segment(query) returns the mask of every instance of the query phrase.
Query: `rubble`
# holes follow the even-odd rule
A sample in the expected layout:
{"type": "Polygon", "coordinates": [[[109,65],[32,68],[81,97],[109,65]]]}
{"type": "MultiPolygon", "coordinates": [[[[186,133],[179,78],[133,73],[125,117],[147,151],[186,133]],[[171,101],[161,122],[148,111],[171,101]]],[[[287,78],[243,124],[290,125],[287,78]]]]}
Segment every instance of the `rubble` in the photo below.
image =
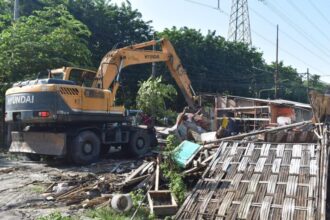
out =
{"type": "MultiPolygon", "coordinates": [[[[251,131],[217,139],[216,132],[212,127],[212,121],[207,120],[200,112],[192,113],[184,111],[178,116],[176,125],[171,128],[156,128],[160,146],[151,156],[146,157],[142,160],[116,160],[111,162],[105,161],[79,168],[79,172],[70,170],[64,170],[52,176],[42,196],[46,202],[67,206],[71,209],[110,207],[119,212],[125,212],[132,209],[132,198],[127,194],[141,188],[145,196],[135,211],[132,218],[140,207],[148,204],[151,213],[160,216],[175,215],[175,219],[222,218],[252,218],[259,217],[263,219],[272,217],[285,218],[292,216],[306,218],[311,215],[311,210],[319,210],[323,197],[315,185],[315,178],[322,185],[320,173],[325,173],[326,167],[317,168],[314,164],[323,164],[326,159],[324,145],[320,145],[320,141],[325,137],[319,128],[323,125],[305,121],[277,126],[260,126],[251,131]],[[162,146],[166,144],[165,138],[170,134],[174,134],[182,142],[172,151],[173,160],[180,169],[180,174],[185,180],[195,182],[181,208],[173,193],[169,189],[169,185],[160,168],[161,161],[165,159],[162,146]],[[290,206],[290,211],[283,207],[290,206]],[[316,192],[321,198],[317,198],[316,192]]],[[[241,111],[246,113],[252,109],[248,106],[241,106],[223,108],[222,110],[241,111]]],[[[17,168],[0,168],[0,175],[17,171],[17,168]]],[[[258,115],[265,106],[253,106],[254,110],[258,109],[258,115]]],[[[279,104],[271,102],[272,105],[279,104]]]]}

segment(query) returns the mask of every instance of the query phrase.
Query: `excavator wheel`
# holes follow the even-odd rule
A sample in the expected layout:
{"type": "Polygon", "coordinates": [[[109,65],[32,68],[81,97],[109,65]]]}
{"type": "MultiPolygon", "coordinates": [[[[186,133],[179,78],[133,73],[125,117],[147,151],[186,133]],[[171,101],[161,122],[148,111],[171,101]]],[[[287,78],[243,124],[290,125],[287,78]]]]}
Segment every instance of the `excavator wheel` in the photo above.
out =
{"type": "Polygon", "coordinates": [[[136,157],[142,156],[146,153],[147,153],[151,146],[150,143],[151,143],[150,138],[150,136],[146,130],[138,130],[133,133],[132,134],[130,138],[129,143],[128,149],[130,153],[134,156],[138,156],[136,157]]]}
{"type": "Polygon", "coordinates": [[[99,159],[101,145],[98,137],[94,132],[90,131],[82,131],[75,137],[73,139],[71,143],[70,150],[72,162],[79,165],[86,165],[96,161],[99,159]]]}

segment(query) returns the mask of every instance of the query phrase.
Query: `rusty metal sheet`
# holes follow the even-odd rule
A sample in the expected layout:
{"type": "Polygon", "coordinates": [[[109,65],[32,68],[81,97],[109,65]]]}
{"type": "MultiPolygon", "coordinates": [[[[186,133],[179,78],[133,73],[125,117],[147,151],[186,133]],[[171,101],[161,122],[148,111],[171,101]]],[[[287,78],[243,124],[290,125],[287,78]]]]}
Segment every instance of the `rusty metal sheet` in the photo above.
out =
{"type": "Polygon", "coordinates": [[[8,152],[25,153],[31,153],[47,155],[51,155],[60,156],[65,155],[66,151],[66,133],[34,132],[12,132],[12,142],[8,152]]]}

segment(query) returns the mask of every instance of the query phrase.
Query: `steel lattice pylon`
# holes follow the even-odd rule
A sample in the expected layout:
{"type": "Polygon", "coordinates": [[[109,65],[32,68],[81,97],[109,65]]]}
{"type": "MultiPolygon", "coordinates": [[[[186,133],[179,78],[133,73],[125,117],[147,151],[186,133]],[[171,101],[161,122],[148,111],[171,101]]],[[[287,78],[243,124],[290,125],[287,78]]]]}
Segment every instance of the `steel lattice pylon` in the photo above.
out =
{"type": "Polygon", "coordinates": [[[228,34],[228,40],[238,42],[244,42],[250,45],[252,44],[251,35],[250,24],[249,15],[248,4],[248,0],[232,0],[231,12],[230,17],[229,27],[228,34]]]}

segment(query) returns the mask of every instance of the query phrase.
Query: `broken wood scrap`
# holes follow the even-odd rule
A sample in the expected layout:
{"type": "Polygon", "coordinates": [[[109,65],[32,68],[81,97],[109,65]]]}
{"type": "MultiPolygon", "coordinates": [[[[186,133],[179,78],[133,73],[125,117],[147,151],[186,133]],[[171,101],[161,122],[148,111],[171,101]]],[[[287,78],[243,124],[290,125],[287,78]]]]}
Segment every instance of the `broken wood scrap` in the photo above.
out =
{"type": "Polygon", "coordinates": [[[152,162],[150,162],[144,167],[140,173],[140,175],[142,175],[146,173],[146,172],[151,173],[148,171],[152,168],[154,168],[152,167],[156,164],[155,163],[153,160],[152,162]]]}
{"type": "Polygon", "coordinates": [[[155,191],[158,191],[159,187],[159,182],[160,168],[159,164],[160,162],[159,157],[157,157],[156,171],[155,182],[155,191]]]}
{"type": "Polygon", "coordinates": [[[212,155],[210,156],[200,163],[198,163],[198,166],[196,166],[187,170],[183,171],[181,174],[185,175],[187,174],[191,174],[198,171],[198,172],[203,168],[204,168],[210,163],[213,158],[214,155],[212,155]]]}
{"type": "Polygon", "coordinates": [[[5,173],[5,174],[18,170],[18,167],[4,167],[6,168],[2,168],[0,169],[0,173],[5,173]]]}
{"type": "Polygon", "coordinates": [[[150,176],[152,175],[149,174],[145,174],[147,175],[144,175],[130,179],[124,182],[123,185],[127,187],[128,186],[130,186],[136,183],[138,183],[150,176]]]}
{"type": "Polygon", "coordinates": [[[89,208],[94,207],[101,204],[105,203],[109,203],[109,200],[111,200],[111,197],[97,197],[95,198],[94,198],[90,200],[86,200],[82,202],[82,207],[85,208],[89,208]]]}
{"type": "Polygon", "coordinates": [[[145,161],[144,161],[142,165],[141,165],[136,169],[126,178],[124,182],[128,182],[132,179],[139,175],[140,172],[147,166],[148,166],[149,162],[145,161]]]}
{"type": "Polygon", "coordinates": [[[57,197],[56,199],[58,200],[62,200],[70,197],[81,192],[83,192],[87,190],[93,189],[96,185],[97,187],[97,183],[94,183],[94,184],[83,187],[84,186],[79,186],[71,190],[70,190],[66,193],[57,197]]]}
{"type": "Polygon", "coordinates": [[[154,173],[150,175],[150,176],[146,178],[133,188],[132,191],[133,191],[144,188],[146,189],[148,188],[152,188],[154,186],[155,180],[155,175],[156,177],[155,171],[154,173]]]}
{"type": "Polygon", "coordinates": [[[56,185],[55,181],[54,183],[51,183],[44,192],[45,193],[50,193],[55,185],[56,185]]]}
{"type": "Polygon", "coordinates": [[[64,204],[68,206],[71,205],[81,203],[82,200],[86,199],[86,196],[84,195],[78,195],[80,196],[76,196],[69,198],[68,198],[64,201],[62,201],[66,203],[64,204]]]}

